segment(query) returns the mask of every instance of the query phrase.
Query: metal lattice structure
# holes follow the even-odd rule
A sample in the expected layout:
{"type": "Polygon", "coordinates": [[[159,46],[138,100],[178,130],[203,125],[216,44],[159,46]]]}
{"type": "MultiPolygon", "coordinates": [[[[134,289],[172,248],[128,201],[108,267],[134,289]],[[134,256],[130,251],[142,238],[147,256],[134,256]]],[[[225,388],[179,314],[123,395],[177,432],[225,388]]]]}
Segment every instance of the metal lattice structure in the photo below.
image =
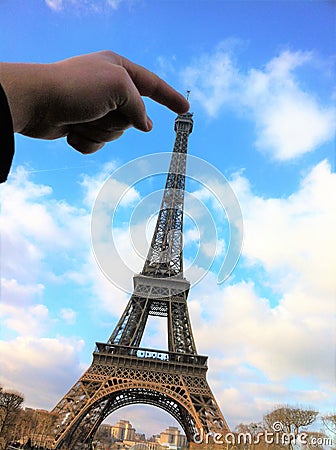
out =
{"type": "Polygon", "coordinates": [[[107,343],[96,343],[92,364],[52,411],[57,417],[53,448],[63,450],[77,450],[90,449],[94,435],[102,421],[115,410],[127,405],[141,403],[156,406],[168,412],[179,422],[190,443],[201,430],[205,433],[227,433],[229,430],[208,384],[206,379],[207,365],[207,357],[197,354],[188,312],[187,301],[190,284],[183,276],[183,219],[185,180],[188,139],[193,127],[192,114],[186,113],[177,117],[175,121],[176,138],[165,188],[152,242],[141,274],[134,276],[134,291],[120,319],[107,343]],[[160,351],[141,347],[141,341],[149,315],[166,317],[168,328],[168,351],[160,351]]]}

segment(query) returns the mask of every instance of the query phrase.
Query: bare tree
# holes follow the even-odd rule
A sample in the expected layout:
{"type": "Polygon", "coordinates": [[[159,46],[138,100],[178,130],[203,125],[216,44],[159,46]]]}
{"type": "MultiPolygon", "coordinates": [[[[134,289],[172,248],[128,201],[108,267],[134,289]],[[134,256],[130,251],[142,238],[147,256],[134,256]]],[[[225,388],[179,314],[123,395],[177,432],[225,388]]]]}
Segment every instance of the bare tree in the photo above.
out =
{"type": "Polygon", "coordinates": [[[5,391],[1,387],[0,394],[0,450],[6,449],[8,443],[15,428],[16,419],[19,412],[21,410],[24,399],[23,395],[17,392],[11,391],[5,391]]]}
{"type": "Polygon", "coordinates": [[[12,434],[13,438],[11,440],[20,444],[23,445],[30,441],[32,445],[44,448],[50,447],[53,437],[53,426],[56,416],[48,412],[49,411],[27,408],[25,410],[21,410],[17,416],[14,430],[12,434]]]}
{"type": "Polygon", "coordinates": [[[235,429],[238,444],[237,449],[252,450],[256,449],[261,450],[265,448],[264,443],[263,434],[264,436],[264,428],[262,423],[255,423],[253,422],[248,424],[239,424],[235,429]]]}
{"type": "Polygon", "coordinates": [[[323,416],[322,419],[324,425],[326,429],[330,431],[333,435],[336,435],[336,414],[328,414],[330,415],[323,416]]]}
{"type": "Polygon", "coordinates": [[[24,444],[27,440],[28,438],[29,430],[31,427],[26,414],[24,410],[20,410],[17,415],[14,429],[12,433],[11,434],[12,436],[11,441],[16,443],[20,445],[24,444]]]}
{"type": "Polygon", "coordinates": [[[293,449],[293,443],[298,442],[298,436],[302,428],[311,425],[316,419],[318,412],[312,409],[306,409],[299,407],[292,407],[288,405],[278,407],[264,416],[265,427],[269,430],[274,432],[278,432],[282,437],[281,443],[285,445],[289,449],[293,449]]]}
{"type": "Polygon", "coordinates": [[[55,414],[51,414],[50,412],[38,410],[36,411],[37,417],[37,422],[36,435],[35,439],[36,443],[39,447],[48,447],[48,443],[52,441],[52,437],[53,429],[56,418],[55,414]]]}
{"type": "Polygon", "coordinates": [[[322,420],[326,433],[328,433],[334,443],[333,449],[336,449],[336,414],[327,414],[329,415],[322,416],[322,420]]]}

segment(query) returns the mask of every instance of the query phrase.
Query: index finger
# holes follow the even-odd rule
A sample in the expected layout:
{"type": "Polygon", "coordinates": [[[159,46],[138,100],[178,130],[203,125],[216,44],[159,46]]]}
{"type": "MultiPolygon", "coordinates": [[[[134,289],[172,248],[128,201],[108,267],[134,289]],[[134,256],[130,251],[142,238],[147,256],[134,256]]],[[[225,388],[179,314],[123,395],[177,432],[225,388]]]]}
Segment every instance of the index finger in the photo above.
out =
{"type": "Polygon", "coordinates": [[[190,107],[189,103],[184,96],[178,92],[162,79],[154,73],[139,65],[134,63],[123,57],[121,57],[121,65],[126,69],[140,94],[146,96],[167,107],[178,114],[186,113],[190,107]]]}

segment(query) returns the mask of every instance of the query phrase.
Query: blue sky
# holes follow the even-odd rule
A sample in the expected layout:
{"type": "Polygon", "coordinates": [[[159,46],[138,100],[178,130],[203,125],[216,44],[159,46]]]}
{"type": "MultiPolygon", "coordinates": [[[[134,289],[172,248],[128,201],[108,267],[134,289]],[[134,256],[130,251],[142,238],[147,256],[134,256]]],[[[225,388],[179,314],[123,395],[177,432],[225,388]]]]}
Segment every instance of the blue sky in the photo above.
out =
{"type": "MultiPolygon", "coordinates": [[[[335,402],[334,360],[336,218],[333,206],[336,181],[334,170],[335,88],[334,1],[251,1],[43,0],[2,0],[0,8],[0,40],[2,61],[52,62],[72,56],[109,48],[156,72],[181,92],[191,89],[191,109],[194,113],[194,129],[190,138],[189,153],[213,165],[228,179],[241,207],[244,224],[244,246],[239,262],[230,278],[219,286],[215,280],[229,240],[223,213],[207,190],[189,180],[186,190],[209,209],[218,233],[216,260],[201,282],[196,283],[189,296],[189,309],[199,353],[210,355],[208,380],[230,426],[261,419],[263,414],[279,403],[310,405],[323,412],[331,411],[335,402]]],[[[150,134],[132,130],[94,155],[84,156],[70,149],[63,140],[47,142],[16,136],[16,156],[9,181],[2,188],[2,263],[1,342],[2,364],[0,382],[25,394],[27,405],[51,409],[89,365],[95,341],[107,341],[126,303],[129,295],[119,290],[104,277],[96,263],[91,249],[90,222],[94,201],[106,178],[114,170],[139,157],[172,150],[174,114],[146,98],[147,111],[155,124],[150,134]]],[[[141,270],[141,260],[135,258],[129,247],[127,218],[140,200],[164,185],[163,177],[133,186],[116,223],[116,231],[120,244],[119,251],[135,271],[141,270]]],[[[110,419],[128,418],[138,431],[159,432],[175,420],[151,408],[138,406],[117,411],[110,419]]],[[[202,240],[202,225],[196,234],[191,221],[186,228],[185,257],[188,265],[202,240]]],[[[151,346],[165,347],[163,322],[152,323],[144,343],[151,346]]],[[[190,265],[191,277],[196,280],[204,268],[190,265]]],[[[153,223],[144,222],[149,240],[153,223]]]]}

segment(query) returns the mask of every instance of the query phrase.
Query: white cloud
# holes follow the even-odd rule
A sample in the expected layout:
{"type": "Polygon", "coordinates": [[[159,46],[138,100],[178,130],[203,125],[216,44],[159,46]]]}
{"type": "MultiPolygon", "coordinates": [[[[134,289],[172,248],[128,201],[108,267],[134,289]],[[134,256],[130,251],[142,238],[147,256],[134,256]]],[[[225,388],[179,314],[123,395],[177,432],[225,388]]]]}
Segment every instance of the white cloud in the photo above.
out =
{"type": "Polygon", "coordinates": [[[331,296],[335,291],[335,282],[332,270],[336,265],[336,255],[333,250],[336,246],[336,239],[334,231],[336,226],[336,212],[332,207],[336,185],[336,177],[327,161],[322,161],[309,172],[302,181],[299,190],[286,198],[263,198],[253,195],[246,183],[242,183],[238,180],[232,184],[237,183],[237,192],[242,206],[245,226],[244,245],[244,254],[251,263],[259,263],[270,273],[278,279],[277,285],[297,286],[301,283],[309,288],[309,291],[316,295],[326,294],[331,296]],[[246,184],[243,190],[238,191],[240,185],[246,184]]]}
{"type": "Polygon", "coordinates": [[[211,117],[217,117],[223,108],[228,108],[240,114],[247,115],[255,124],[257,136],[255,144],[258,149],[271,155],[278,160],[287,160],[295,158],[312,151],[333,138],[336,121],[336,115],[335,108],[331,105],[323,105],[314,93],[305,90],[295,76],[295,72],[298,67],[307,66],[313,59],[313,54],[306,52],[295,52],[285,51],[267,63],[264,68],[251,68],[245,72],[240,68],[230,52],[219,47],[214,53],[202,56],[183,71],[182,77],[185,83],[192,91],[193,101],[199,102],[211,117]]]}
{"type": "Polygon", "coordinates": [[[36,284],[20,284],[17,280],[12,278],[11,279],[1,278],[1,299],[3,304],[14,305],[12,304],[24,306],[31,303],[34,298],[39,297],[43,294],[44,289],[44,285],[40,283],[36,284]]]}
{"type": "Polygon", "coordinates": [[[241,267],[247,269],[247,275],[252,281],[236,282],[233,277],[230,285],[216,286],[215,275],[210,272],[203,282],[192,289],[189,295],[189,306],[196,340],[200,353],[210,354],[209,371],[210,382],[225,411],[226,406],[235,398],[235,408],[228,410],[229,417],[235,422],[260,419],[263,413],[277,403],[289,402],[310,404],[319,409],[326,410],[332,407],[334,401],[335,341],[335,309],[336,287],[334,269],[336,265],[336,212],[332,207],[336,185],[336,177],[327,161],[323,161],[305,175],[298,190],[286,198],[262,198],[254,195],[248,181],[240,175],[232,183],[242,206],[245,229],[244,244],[241,267]],[[250,373],[246,377],[242,371],[247,366],[250,373]]]}
{"type": "Polygon", "coordinates": [[[66,323],[71,325],[75,323],[77,314],[73,309],[69,308],[61,308],[59,316],[60,314],[61,319],[65,321],[66,323]]]}
{"type": "Polygon", "coordinates": [[[313,100],[309,96],[297,94],[287,96],[280,94],[278,99],[274,99],[275,104],[266,109],[260,116],[260,135],[256,142],[257,147],[263,150],[274,152],[279,160],[286,160],[300,156],[305,153],[312,151],[319,147],[322,143],[332,139],[335,121],[334,112],[330,109],[323,109],[313,100]]]}
{"type": "Polygon", "coordinates": [[[55,11],[59,11],[62,10],[63,4],[63,0],[45,0],[46,5],[51,8],[51,9],[55,11]]]}
{"type": "Polygon", "coordinates": [[[219,50],[210,55],[203,55],[196,61],[185,69],[182,76],[186,86],[192,91],[192,96],[193,102],[198,101],[204,107],[206,111],[211,117],[215,117],[223,105],[231,103],[236,95],[235,91],[240,88],[240,75],[232,60],[230,54],[219,50]]]}
{"type": "MultiPolygon", "coordinates": [[[[22,334],[39,335],[45,333],[49,326],[54,326],[58,316],[64,324],[75,324],[76,312],[63,302],[56,313],[54,305],[48,305],[48,298],[44,298],[45,287],[58,286],[69,282],[74,287],[78,285],[87,288],[87,303],[91,295],[95,302],[100,298],[100,306],[93,309],[120,315],[128,297],[113,285],[102,273],[93,257],[90,245],[90,212],[94,201],[106,177],[115,167],[115,163],[109,163],[94,177],[86,175],[81,178],[82,198],[78,198],[77,203],[84,203],[84,208],[56,199],[50,186],[43,185],[32,182],[27,171],[22,166],[12,173],[10,179],[3,188],[2,214],[1,218],[2,240],[1,258],[3,275],[2,286],[2,302],[11,306],[2,311],[4,319],[9,329],[13,331],[19,331],[22,324],[22,334]],[[50,312],[48,317],[40,321],[35,306],[44,303],[50,312]]],[[[123,208],[131,206],[139,197],[139,193],[133,188],[129,189],[126,184],[114,182],[109,187],[104,198],[106,209],[101,214],[108,214],[124,192],[121,204],[123,208]]],[[[130,243],[128,230],[115,229],[120,252],[133,267],[134,252],[130,243]]],[[[129,278],[125,282],[131,288],[133,279],[129,278]]],[[[111,257],[107,252],[105,260],[111,262],[111,257]]],[[[114,268],[115,272],[120,272],[119,268],[114,268]]]]}
{"type": "Polygon", "coordinates": [[[102,213],[113,210],[117,204],[124,207],[130,205],[139,199],[139,194],[134,187],[130,187],[125,183],[119,181],[112,178],[107,179],[105,183],[103,183],[101,173],[98,177],[94,176],[92,177],[88,176],[84,176],[81,184],[87,191],[85,198],[85,201],[91,208],[99,194],[99,200],[102,213]]]}
{"type": "Polygon", "coordinates": [[[176,56],[166,57],[168,56],[166,56],[161,55],[156,58],[157,67],[156,72],[159,76],[163,78],[167,78],[169,74],[174,73],[175,69],[176,56]]]}
{"type": "Polygon", "coordinates": [[[106,0],[107,5],[111,7],[114,10],[118,9],[118,8],[122,2],[124,0],[106,0]]]}
{"type": "Polygon", "coordinates": [[[110,162],[105,164],[100,173],[94,176],[90,176],[86,174],[84,174],[80,183],[84,191],[84,203],[91,209],[101,189],[103,184],[111,173],[115,170],[116,166],[114,162],[110,162]]]}
{"type": "MultiPolygon", "coordinates": [[[[23,391],[28,402],[33,406],[45,405],[52,395],[51,407],[64,388],[63,382],[69,379],[70,374],[79,368],[73,351],[82,349],[79,339],[51,338],[58,322],[53,301],[48,298],[54,286],[58,288],[67,280],[59,274],[69,266],[79,268],[82,256],[89,251],[89,212],[83,209],[75,207],[62,200],[56,200],[51,187],[32,182],[27,171],[20,167],[12,172],[10,180],[3,187],[1,224],[2,236],[1,260],[3,273],[0,312],[2,324],[2,334],[6,340],[0,341],[1,357],[1,380],[6,386],[23,391]],[[53,383],[58,387],[57,396],[54,389],[53,383]]],[[[64,304],[64,299],[59,299],[60,314],[64,320],[74,323],[75,312],[64,304]]],[[[58,336],[63,332],[62,328],[58,326],[58,336]]]]}
{"type": "Polygon", "coordinates": [[[84,344],[83,340],[76,340],[61,338],[47,338],[25,337],[20,336],[15,339],[5,342],[0,340],[0,353],[2,365],[0,376],[0,383],[7,388],[16,390],[23,393],[25,397],[25,403],[27,406],[51,409],[59,400],[82,373],[83,369],[78,359],[78,355],[82,349],[84,344]]]}
{"type": "Polygon", "coordinates": [[[15,331],[22,336],[39,336],[48,330],[51,323],[48,308],[43,304],[35,304],[25,308],[19,307],[15,305],[8,305],[2,304],[0,307],[0,316],[5,327],[9,330],[15,331]]]}
{"type": "Polygon", "coordinates": [[[257,129],[259,135],[255,145],[262,150],[274,154],[278,160],[287,160],[314,150],[324,143],[332,139],[335,127],[335,109],[330,106],[325,107],[320,105],[314,94],[304,91],[294,76],[294,72],[296,68],[303,65],[313,59],[311,54],[298,52],[294,53],[286,51],[268,63],[264,71],[252,69],[243,82],[244,88],[240,102],[252,111],[255,118],[257,129]]]}
{"type": "MultiPolygon", "coordinates": [[[[87,274],[84,282],[89,283],[91,292],[92,306],[96,313],[104,315],[102,320],[106,320],[107,313],[117,318],[121,316],[123,310],[126,305],[129,298],[128,294],[122,291],[108,279],[100,269],[92,255],[90,255],[86,263],[83,267],[83,271],[87,274]]],[[[131,277],[126,280],[120,272],[120,269],[116,263],[115,270],[118,274],[117,280],[119,277],[128,285],[130,290],[132,287],[132,281],[131,277]]],[[[106,261],[109,261],[108,254],[106,254],[106,261]]]]}
{"type": "Polygon", "coordinates": [[[7,279],[20,280],[20,285],[40,284],[40,280],[56,276],[51,271],[50,266],[46,266],[45,262],[46,256],[54,258],[57,250],[57,260],[68,259],[68,254],[71,250],[84,251],[88,246],[87,236],[89,232],[89,212],[82,208],[75,207],[62,200],[56,200],[53,195],[52,190],[49,186],[33,183],[29,178],[27,171],[20,166],[16,171],[12,173],[10,181],[3,186],[2,214],[1,219],[2,241],[1,255],[3,272],[7,279]]]}
{"type": "Polygon", "coordinates": [[[89,12],[94,12],[98,13],[102,12],[106,9],[117,10],[121,3],[125,0],[45,0],[46,5],[54,11],[58,12],[70,7],[74,8],[78,10],[89,12]]]}

